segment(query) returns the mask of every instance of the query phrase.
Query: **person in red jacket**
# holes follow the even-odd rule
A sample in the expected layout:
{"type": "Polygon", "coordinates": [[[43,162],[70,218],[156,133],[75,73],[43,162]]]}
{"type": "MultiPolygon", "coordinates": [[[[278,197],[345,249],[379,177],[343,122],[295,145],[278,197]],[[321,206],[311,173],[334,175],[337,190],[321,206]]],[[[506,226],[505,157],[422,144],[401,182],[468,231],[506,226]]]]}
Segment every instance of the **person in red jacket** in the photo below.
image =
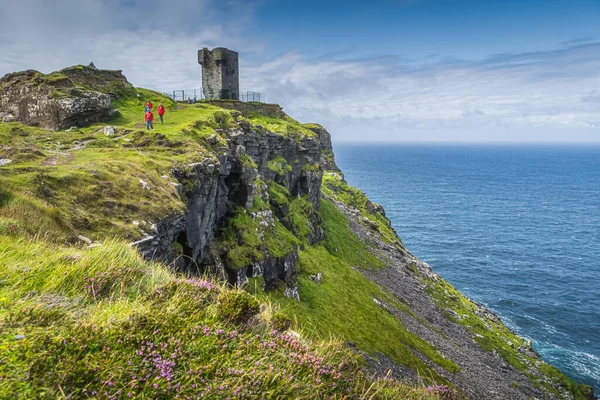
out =
{"type": "Polygon", "coordinates": [[[165,111],[165,109],[162,103],[160,103],[157,110],[160,120],[162,126],[163,123],[163,118],[165,111]]]}
{"type": "Polygon", "coordinates": [[[152,111],[153,105],[151,101],[149,99],[146,104],[146,107],[150,110],[148,111],[152,111]]]}
{"type": "Polygon", "coordinates": [[[145,117],[146,126],[147,130],[153,129],[153,124],[154,116],[151,110],[150,110],[146,112],[145,117]]]}

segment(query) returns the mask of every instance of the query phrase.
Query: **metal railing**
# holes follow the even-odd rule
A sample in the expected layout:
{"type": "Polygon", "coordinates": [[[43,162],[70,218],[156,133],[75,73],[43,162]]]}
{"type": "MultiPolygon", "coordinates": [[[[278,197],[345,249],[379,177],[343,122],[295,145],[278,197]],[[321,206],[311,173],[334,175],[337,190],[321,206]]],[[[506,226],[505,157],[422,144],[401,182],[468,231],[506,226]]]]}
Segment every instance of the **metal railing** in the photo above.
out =
{"type": "Polygon", "coordinates": [[[256,92],[248,91],[244,93],[240,93],[240,101],[245,102],[256,102],[265,103],[266,101],[265,102],[266,97],[264,93],[262,93],[256,92]]]}
{"type": "MultiPolygon", "coordinates": [[[[163,94],[171,98],[176,101],[183,101],[183,102],[194,99],[198,101],[205,99],[202,88],[196,89],[175,90],[171,92],[163,92],[163,94]]],[[[266,97],[264,93],[250,91],[240,92],[239,100],[243,102],[256,102],[265,103],[266,97]]]]}
{"type": "Polygon", "coordinates": [[[196,101],[204,99],[204,97],[202,89],[189,89],[185,90],[175,90],[171,92],[163,92],[163,94],[170,97],[176,101],[187,101],[190,99],[196,99],[196,101]]]}

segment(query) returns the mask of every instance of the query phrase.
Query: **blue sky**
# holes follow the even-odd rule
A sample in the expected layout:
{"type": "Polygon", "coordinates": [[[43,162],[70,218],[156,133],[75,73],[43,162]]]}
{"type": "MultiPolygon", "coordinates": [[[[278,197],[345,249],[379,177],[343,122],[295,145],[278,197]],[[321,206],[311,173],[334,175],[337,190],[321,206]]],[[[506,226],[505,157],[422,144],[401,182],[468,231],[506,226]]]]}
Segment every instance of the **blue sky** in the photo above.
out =
{"type": "Polygon", "coordinates": [[[101,68],[122,69],[133,84],[163,91],[198,88],[201,81],[201,70],[196,59],[197,48],[223,46],[240,51],[241,89],[266,92],[268,101],[278,102],[297,120],[323,123],[337,141],[466,142],[600,142],[600,0],[373,0],[369,1],[215,0],[65,0],[54,2],[43,0],[0,1],[0,75],[16,70],[35,69],[48,72],[73,64],[93,61],[101,68]]]}
{"type": "Polygon", "coordinates": [[[502,1],[428,0],[317,1],[313,0],[301,1],[286,0],[276,2],[277,6],[260,7],[257,11],[258,28],[256,32],[277,51],[299,50],[303,51],[336,52],[342,49],[353,50],[362,55],[395,54],[410,58],[420,59],[437,54],[452,58],[477,58],[496,53],[534,51],[556,47],[563,42],[579,39],[590,39],[599,34],[600,2],[575,0],[568,1],[544,0],[506,0],[502,1]]]}

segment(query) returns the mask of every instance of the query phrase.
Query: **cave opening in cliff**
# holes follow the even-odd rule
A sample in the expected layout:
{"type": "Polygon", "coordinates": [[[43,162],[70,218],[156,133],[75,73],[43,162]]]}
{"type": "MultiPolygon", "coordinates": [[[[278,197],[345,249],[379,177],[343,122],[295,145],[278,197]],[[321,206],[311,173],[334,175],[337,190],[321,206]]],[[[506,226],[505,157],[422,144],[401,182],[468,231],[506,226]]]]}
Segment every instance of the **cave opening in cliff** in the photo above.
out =
{"type": "Polygon", "coordinates": [[[227,269],[229,268],[226,268],[227,280],[229,285],[233,287],[237,285],[238,279],[238,271],[227,269]]]}
{"type": "Polygon", "coordinates": [[[296,185],[294,187],[295,190],[291,193],[293,196],[297,196],[299,197],[305,194],[308,194],[309,182],[307,177],[303,176],[300,176],[298,180],[296,185]]]}
{"type": "Polygon", "coordinates": [[[187,231],[183,230],[178,236],[176,242],[181,245],[182,252],[181,257],[182,255],[182,269],[187,271],[192,263],[193,259],[193,248],[189,244],[188,238],[187,231]]]}
{"type": "Polygon", "coordinates": [[[228,200],[236,205],[245,206],[247,201],[249,192],[247,184],[243,181],[241,177],[242,173],[230,173],[225,179],[225,183],[228,189],[228,200]]]}

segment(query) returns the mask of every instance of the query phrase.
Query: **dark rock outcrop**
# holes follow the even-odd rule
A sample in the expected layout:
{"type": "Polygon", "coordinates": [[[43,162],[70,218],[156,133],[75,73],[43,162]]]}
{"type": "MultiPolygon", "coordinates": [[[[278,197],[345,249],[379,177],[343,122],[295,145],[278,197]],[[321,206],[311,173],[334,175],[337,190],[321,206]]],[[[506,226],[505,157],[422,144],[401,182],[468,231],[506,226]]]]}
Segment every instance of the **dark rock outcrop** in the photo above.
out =
{"type": "MultiPolygon", "coordinates": [[[[148,257],[171,261],[179,254],[172,249],[181,247],[182,255],[175,264],[184,271],[196,273],[208,270],[226,278],[231,284],[244,285],[249,277],[263,276],[266,289],[274,288],[283,283],[288,287],[287,292],[293,295],[294,291],[298,253],[294,251],[282,257],[272,257],[265,253],[264,260],[250,263],[242,268],[231,268],[213,247],[217,232],[228,217],[241,207],[251,209],[256,195],[264,202],[269,202],[267,191],[257,188],[257,177],[262,182],[272,181],[284,187],[292,198],[305,196],[315,209],[319,209],[324,160],[322,156],[324,147],[331,146],[329,135],[326,131],[312,137],[295,138],[255,129],[240,119],[239,128],[223,130],[221,134],[227,145],[215,145],[218,157],[173,169],[173,175],[186,188],[183,193],[187,204],[185,215],[168,218],[155,224],[154,237],[137,243],[141,252],[148,257]],[[275,158],[285,160],[289,167],[284,174],[269,168],[269,162],[275,158]]],[[[269,210],[252,213],[252,218],[269,227],[274,227],[274,217],[283,220],[287,212],[285,206],[276,210],[276,216],[269,210]]],[[[309,239],[311,243],[322,239],[322,232],[316,216],[310,222],[313,232],[309,239]]]]}
{"type": "Polygon", "coordinates": [[[323,158],[323,163],[324,169],[337,172],[341,172],[340,168],[335,163],[331,136],[324,127],[318,124],[305,124],[306,127],[314,132],[318,135],[320,146],[321,151],[323,158]]]}
{"type": "Polygon", "coordinates": [[[113,108],[112,101],[120,96],[134,93],[135,89],[119,71],[111,71],[97,70],[80,66],[70,68],[47,75],[31,70],[8,74],[0,79],[0,114],[3,122],[17,121],[27,125],[40,127],[45,129],[56,130],[85,126],[96,122],[108,120],[117,114],[117,110],[113,108]]]}

